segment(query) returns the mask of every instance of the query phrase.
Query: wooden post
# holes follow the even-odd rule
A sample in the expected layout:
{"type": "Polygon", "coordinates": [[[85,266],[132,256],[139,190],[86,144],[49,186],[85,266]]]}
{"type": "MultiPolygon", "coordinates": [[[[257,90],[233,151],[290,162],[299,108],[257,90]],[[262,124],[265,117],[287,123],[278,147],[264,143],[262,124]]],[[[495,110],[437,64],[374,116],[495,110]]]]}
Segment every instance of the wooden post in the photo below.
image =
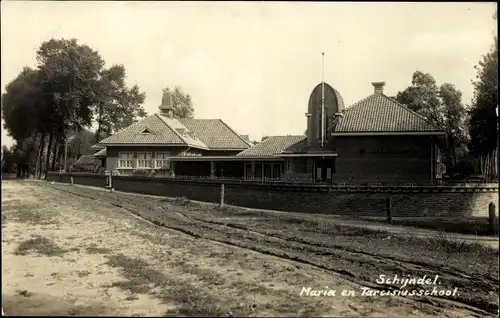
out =
{"type": "Polygon", "coordinates": [[[391,198],[387,196],[386,203],[387,220],[389,224],[392,224],[392,215],[391,202],[391,198]]]}
{"type": "Polygon", "coordinates": [[[215,176],[215,165],[214,161],[210,161],[210,178],[214,178],[215,176]]]}
{"type": "Polygon", "coordinates": [[[496,232],[495,223],[496,215],[495,206],[494,202],[490,202],[489,207],[489,220],[490,232],[493,234],[497,233],[496,232]]]}
{"type": "Polygon", "coordinates": [[[224,205],[224,194],[225,190],[224,188],[224,184],[221,184],[220,202],[220,207],[223,207],[224,205]]]}
{"type": "Polygon", "coordinates": [[[75,184],[74,183],[74,179],[72,175],[70,178],[71,185],[75,184]]]}
{"type": "Polygon", "coordinates": [[[109,175],[109,184],[110,192],[113,192],[114,190],[112,180],[112,173],[110,170],[109,175]]]}

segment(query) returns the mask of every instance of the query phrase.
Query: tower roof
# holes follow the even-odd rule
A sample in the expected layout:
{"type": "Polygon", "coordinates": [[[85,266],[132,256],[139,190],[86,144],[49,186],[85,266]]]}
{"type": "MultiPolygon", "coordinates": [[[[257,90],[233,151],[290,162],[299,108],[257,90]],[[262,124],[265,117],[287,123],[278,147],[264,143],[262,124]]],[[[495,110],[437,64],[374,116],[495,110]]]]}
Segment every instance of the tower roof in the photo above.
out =
{"type": "Polygon", "coordinates": [[[162,111],[167,110],[173,110],[173,101],[172,94],[168,91],[164,91],[162,98],[161,104],[158,108],[162,111]]]}

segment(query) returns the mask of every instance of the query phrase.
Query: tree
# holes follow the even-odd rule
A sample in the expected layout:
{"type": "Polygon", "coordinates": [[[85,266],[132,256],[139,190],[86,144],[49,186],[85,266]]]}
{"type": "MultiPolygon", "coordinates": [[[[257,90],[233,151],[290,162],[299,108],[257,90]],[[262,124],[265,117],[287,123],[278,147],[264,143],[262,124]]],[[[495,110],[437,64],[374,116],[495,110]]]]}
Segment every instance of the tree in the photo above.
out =
{"type": "MultiPolygon", "coordinates": [[[[119,64],[104,70],[104,62],[98,52],[83,44],[79,44],[76,39],[51,39],[41,44],[37,52],[37,69],[25,68],[6,88],[6,93],[2,95],[2,115],[5,121],[4,126],[16,141],[16,158],[20,159],[21,175],[34,169],[23,165],[34,165],[35,174],[39,179],[43,172],[48,172],[51,162],[53,169],[63,153],[63,149],[70,135],[82,132],[88,137],[88,133],[85,129],[90,127],[93,119],[98,118],[99,128],[98,138],[135,123],[137,117],[142,117],[147,115],[141,105],[146,98],[137,85],[129,89],[125,84],[125,68],[119,64]]],[[[80,148],[76,154],[83,153],[80,148]]]]}
{"type": "MultiPolygon", "coordinates": [[[[91,125],[92,119],[92,106],[94,102],[96,82],[99,80],[97,75],[105,64],[98,52],[85,45],[80,45],[76,39],[52,39],[43,43],[37,52],[38,69],[42,78],[43,96],[41,102],[41,113],[39,117],[43,119],[44,124],[41,131],[43,137],[48,136],[47,145],[45,149],[45,138],[41,138],[41,153],[46,155],[45,169],[41,168],[39,174],[39,179],[42,170],[49,171],[50,157],[53,151],[53,141],[65,139],[67,131],[71,129],[78,131],[91,125]]],[[[42,167],[42,159],[40,159],[40,167],[42,167]]]]}
{"type": "Polygon", "coordinates": [[[4,127],[8,133],[14,140],[19,142],[26,138],[30,137],[33,133],[41,124],[38,119],[37,108],[42,93],[40,83],[39,73],[31,68],[25,67],[17,77],[6,86],[6,91],[2,96],[2,116],[4,120],[4,127]]]}
{"type": "MultiPolygon", "coordinates": [[[[34,161],[28,160],[34,150],[40,148],[35,145],[37,139],[42,140],[44,137],[42,133],[44,124],[42,116],[43,112],[41,109],[43,96],[43,92],[40,71],[25,67],[15,79],[6,86],[6,91],[2,96],[2,116],[4,120],[4,127],[16,142],[16,147],[14,152],[15,160],[18,165],[18,176],[25,175],[27,171],[30,171],[28,165],[39,163],[39,160],[34,161]]],[[[38,154],[42,153],[38,150],[38,154]]]]}
{"type": "Polygon", "coordinates": [[[183,92],[181,88],[177,86],[172,90],[168,87],[163,90],[163,93],[169,92],[172,96],[174,112],[173,113],[175,118],[194,118],[194,109],[192,104],[192,100],[190,95],[183,92]]]}
{"type": "Polygon", "coordinates": [[[432,74],[415,71],[412,77],[412,85],[402,91],[397,93],[396,100],[410,109],[422,115],[438,128],[444,130],[447,134],[450,146],[448,157],[451,161],[453,168],[457,163],[457,150],[461,149],[465,152],[465,146],[467,142],[466,115],[466,109],[462,102],[462,93],[452,84],[446,83],[438,86],[432,74]]]}
{"type": "Polygon", "coordinates": [[[94,107],[94,111],[97,123],[96,140],[100,142],[103,134],[108,135],[131,125],[137,121],[137,118],[142,118],[147,115],[142,105],[146,97],[145,93],[141,92],[138,86],[136,85],[129,89],[126,86],[125,80],[126,74],[124,65],[113,65],[110,69],[102,69],[98,83],[96,99],[94,107]]]}
{"type": "Polygon", "coordinates": [[[433,76],[428,73],[424,73],[420,71],[417,71],[413,73],[411,85],[403,91],[397,93],[396,100],[400,103],[407,106],[410,109],[424,116],[435,125],[439,127],[443,125],[443,119],[441,115],[440,102],[438,94],[439,93],[439,89],[433,76]]]}
{"type": "Polygon", "coordinates": [[[462,148],[467,144],[467,135],[466,118],[467,112],[462,102],[462,94],[453,84],[445,83],[439,87],[439,91],[438,95],[440,100],[442,113],[440,115],[443,119],[442,127],[443,127],[447,134],[450,145],[451,154],[453,161],[453,166],[457,166],[457,149],[462,148]]]}
{"type": "Polygon", "coordinates": [[[497,114],[498,100],[498,39],[496,36],[494,40],[494,45],[490,52],[486,54],[475,68],[477,71],[476,81],[473,81],[474,91],[470,113],[469,133],[471,137],[470,144],[471,151],[480,161],[480,170],[486,178],[498,176],[498,134],[497,130],[498,120],[497,114]]]}
{"type": "Polygon", "coordinates": [[[1,168],[3,173],[10,173],[14,170],[15,166],[13,151],[6,146],[4,145],[3,144],[2,149],[1,168]]]}

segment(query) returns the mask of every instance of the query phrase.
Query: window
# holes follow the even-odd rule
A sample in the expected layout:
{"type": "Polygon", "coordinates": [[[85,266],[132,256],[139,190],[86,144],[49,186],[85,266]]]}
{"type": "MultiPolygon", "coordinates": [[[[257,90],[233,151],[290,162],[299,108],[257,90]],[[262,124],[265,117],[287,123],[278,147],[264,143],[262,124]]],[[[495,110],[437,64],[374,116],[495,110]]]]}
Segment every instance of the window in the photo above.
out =
{"type": "Polygon", "coordinates": [[[133,159],[134,155],[133,152],[120,152],[119,154],[118,167],[121,168],[133,168],[133,159]]]}
{"type": "Polygon", "coordinates": [[[293,161],[291,159],[287,159],[285,162],[285,170],[286,172],[291,171],[293,171],[293,161]]]}
{"type": "Polygon", "coordinates": [[[137,168],[152,168],[152,153],[148,152],[138,152],[137,155],[137,168]]]}
{"type": "Polygon", "coordinates": [[[156,152],[155,155],[155,168],[157,169],[161,169],[161,168],[165,169],[169,169],[170,167],[170,163],[168,159],[168,158],[170,155],[170,153],[168,152],[156,152]]]}

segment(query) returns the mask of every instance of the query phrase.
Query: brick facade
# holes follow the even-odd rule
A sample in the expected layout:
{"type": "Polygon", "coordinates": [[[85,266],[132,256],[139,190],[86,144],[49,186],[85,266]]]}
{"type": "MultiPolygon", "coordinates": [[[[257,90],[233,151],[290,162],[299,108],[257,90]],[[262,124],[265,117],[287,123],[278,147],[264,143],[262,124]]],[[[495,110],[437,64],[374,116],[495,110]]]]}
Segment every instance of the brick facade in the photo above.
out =
{"type": "MultiPolygon", "coordinates": [[[[498,185],[455,186],[399,187],[353,187],[276,185],[261,183],[246,183],[225,181],[225,203],[233,205],[255,208],[279,210],[293,212],[316,213],[358,216],[386,216],[386,198],[391,197],[393,217],[442,216],[481,216],[486,217],[488,213],[488,204],[493,201],[498,208],[498,185]]],[[[210,202],[220,202],[220,181],[207,181],[203,182],[168,179],[157,179],[119,176],[113,178],[113,187],[117,190],[122,191],[173,197],[185,197],[189,199],[210,202]]],[[[73,173],[74,183],[102,187],[104,183],[104,176],[92,174],[79,174],[73,173]]],[[[49,174],[49,180],[64,182],[69,182],[68,175],[49,174]]]]}
{"type": "Polygon", "coordinates": [[[434,142],[430,136],[361,136],[353,137],[343,136],[334,138],[332,146],[339,155],[336,157],[334,179],[340,182],[349,182],[359,180],[373,181],[377,180],[388,181],[399,181],[403,180],[408,181],[429,181],[433,180],[433,164],[433,158],[435,157],[434,142]]]}

